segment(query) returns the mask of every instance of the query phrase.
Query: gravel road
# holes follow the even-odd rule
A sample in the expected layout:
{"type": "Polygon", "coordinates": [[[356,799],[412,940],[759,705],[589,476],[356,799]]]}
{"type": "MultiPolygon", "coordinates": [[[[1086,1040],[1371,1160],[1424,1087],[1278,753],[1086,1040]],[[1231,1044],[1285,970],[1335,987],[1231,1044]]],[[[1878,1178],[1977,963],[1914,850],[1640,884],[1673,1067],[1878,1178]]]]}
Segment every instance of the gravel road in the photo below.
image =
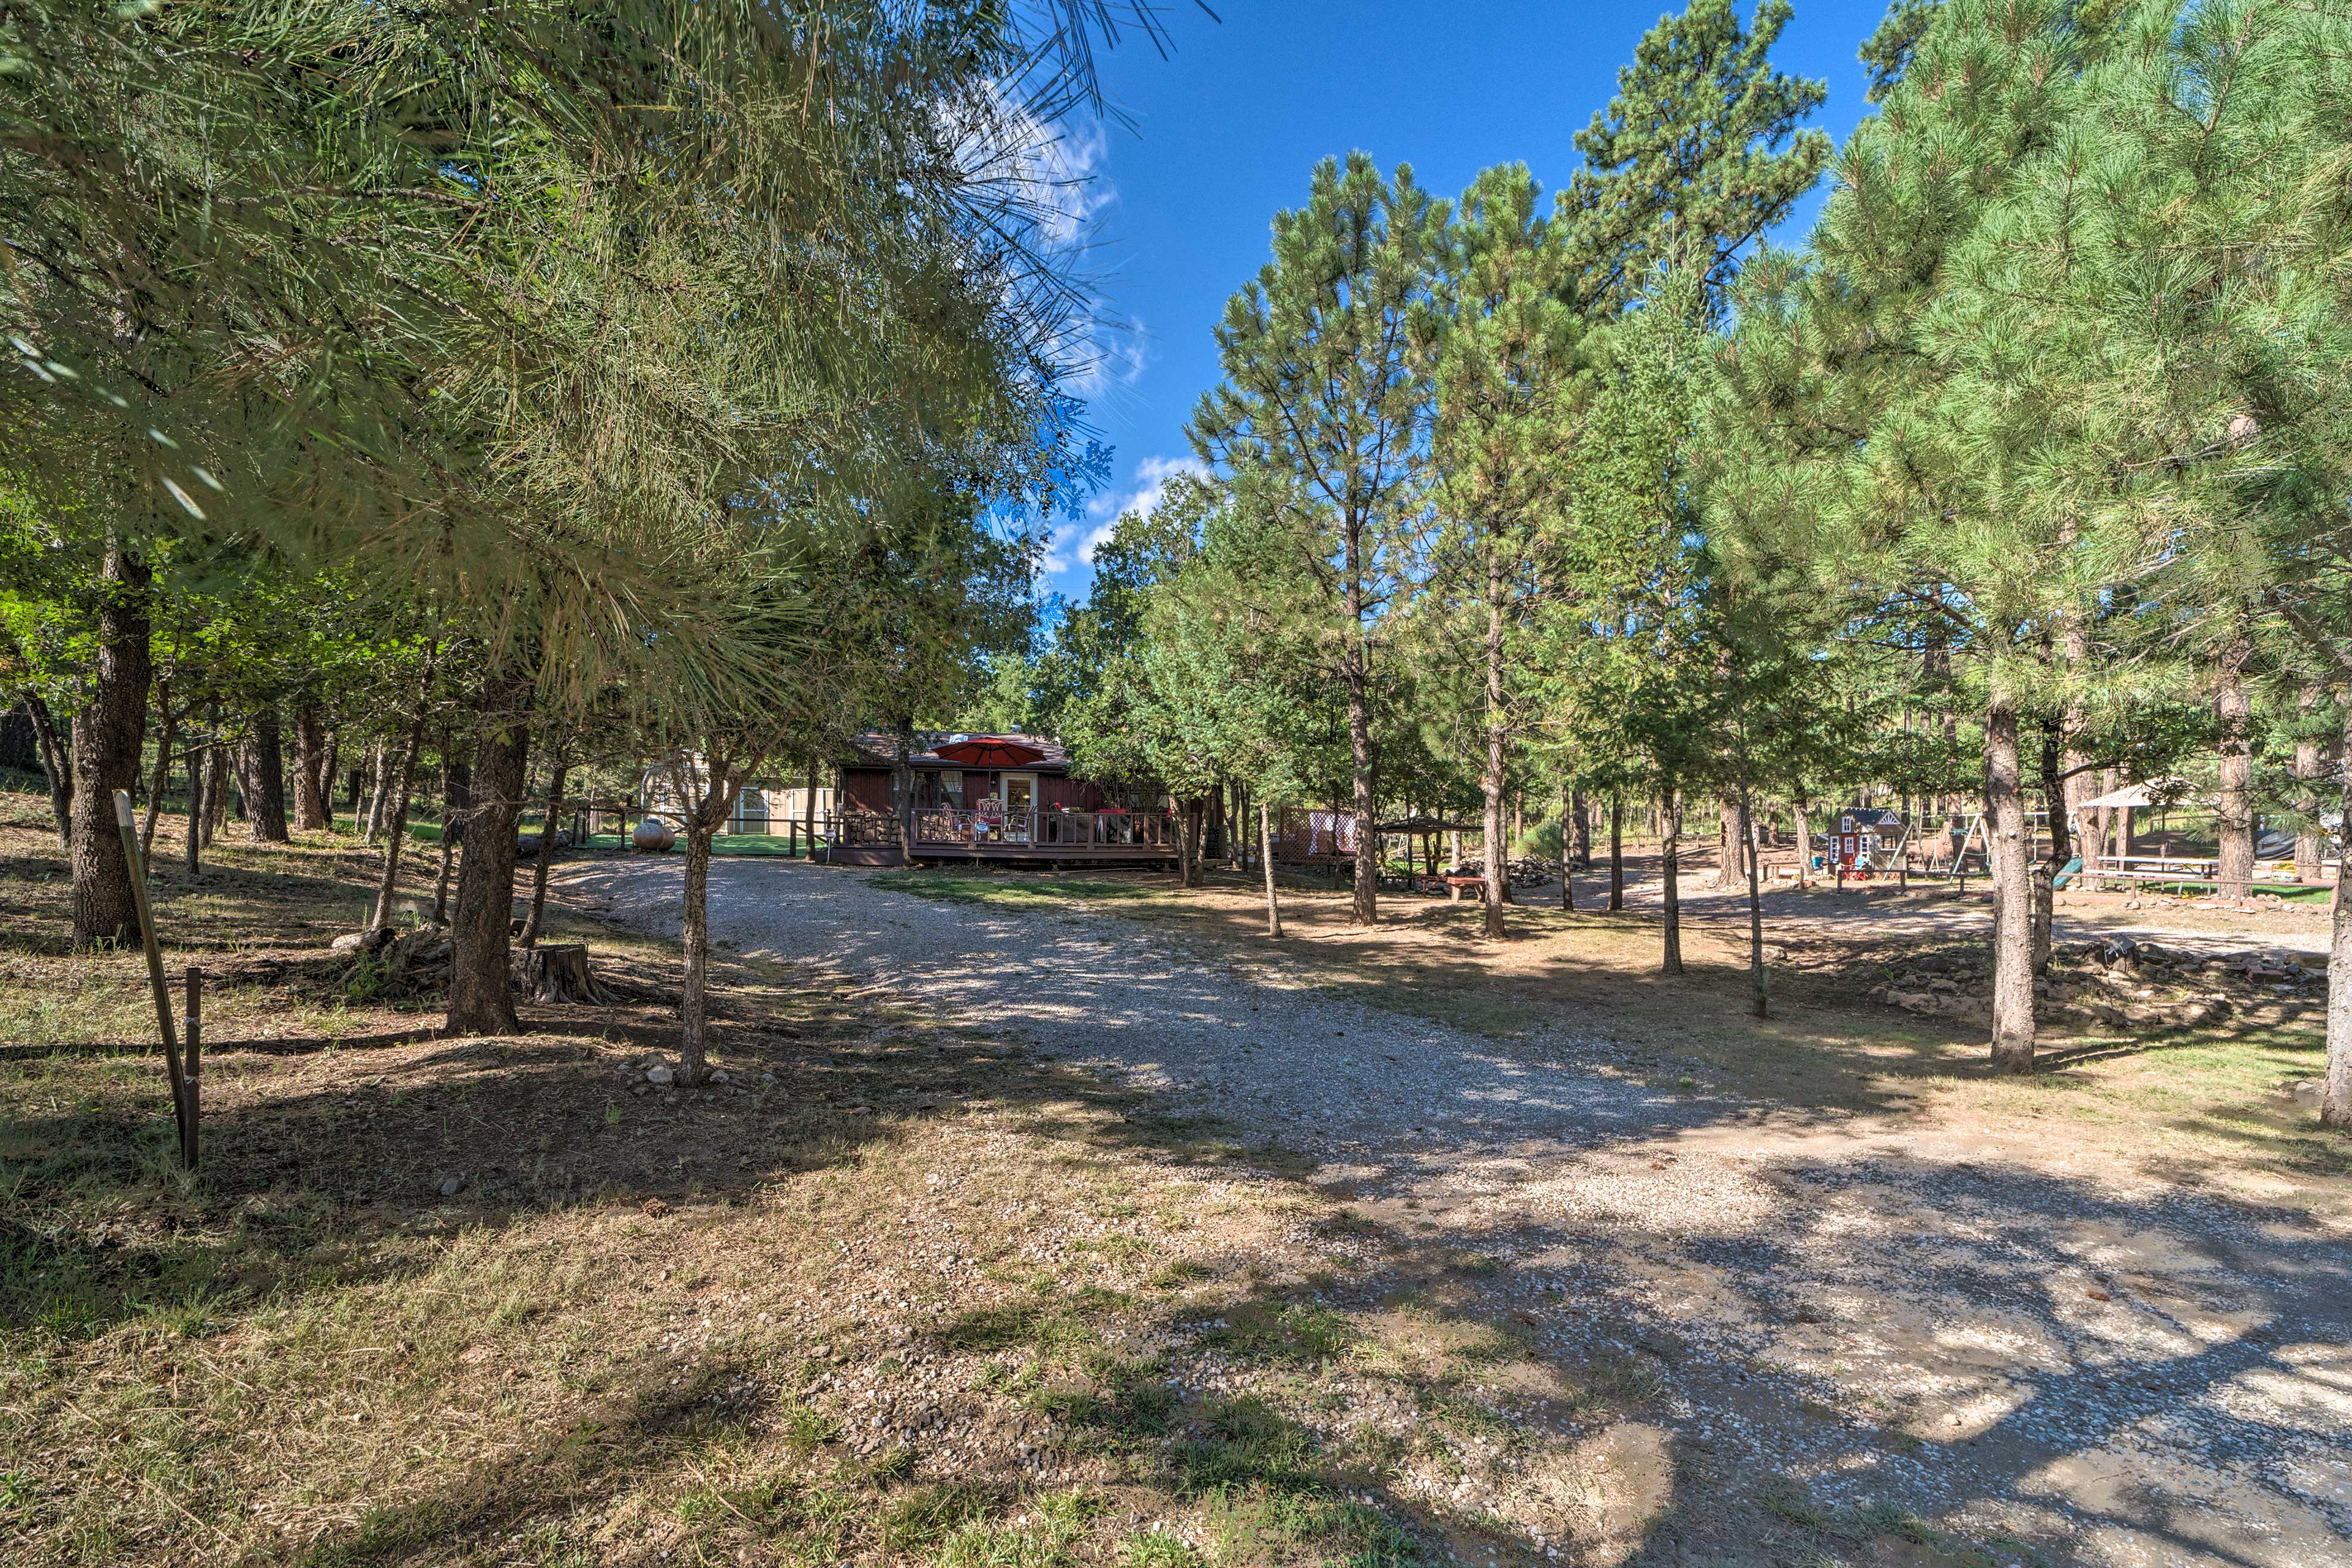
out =
{"type": "MultiPolygon", "coordinates": [[[[2352,1278],[2346,1237],[2290,1205],[2259,1208],[2080,1154],[2056,1141],[1870,1118],[1821,1116],[1648,1087],[1597,1020],[1508,1044],[1349,1002],[1284,978],[1277,960],[1181,951],[1139,922],[1082,908],[1033,912],[936,901],[874,888],[863,875],[777,860],[720,860],[711,871],[711,921],[718,939],[892,989],[940,1015],[1026,1036],[1039,1051],[1155,1092],[1171,1113],[1212,1113],[1302,1154],[1365,1215],[1424,1246],[1481,1259],[1471,1289],[1488,1310],[1518,1318],[1566,1362],[1621,1352],[1653,1365],[1661,1388],[1654,1441],[1682,1507],[1774,1477],[1830,1509],[1887,1502],[1981,1542],[2030,1541],[2053,1562],[2318,1568],[2352,1562],[2352,1278]]],[[[677,863],[621,858],[575,863],[560,877],[565,901],[642,930],[676,932],[677,863]]],[[[1775,1561],[1755,1547],[1693,1561],[1775,1561]]],[[[1994,1546],[1994,1562],[2032,1563],[2028,1551],[1994,1546]]]]}

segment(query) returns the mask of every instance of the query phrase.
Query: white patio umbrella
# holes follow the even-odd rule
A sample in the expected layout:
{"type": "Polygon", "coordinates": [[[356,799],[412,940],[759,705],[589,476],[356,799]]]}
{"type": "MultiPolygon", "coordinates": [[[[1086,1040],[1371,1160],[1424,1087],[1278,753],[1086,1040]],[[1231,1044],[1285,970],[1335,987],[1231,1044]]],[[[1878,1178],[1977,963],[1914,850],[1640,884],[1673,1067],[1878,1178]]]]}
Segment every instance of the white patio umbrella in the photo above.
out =
{"type": "Polygon", "coordinates": [[[2186,804],[2190,799],[2193,787],[2187,780],[2168,779],[2127,785],[2081,804],[2080,809],[2116,808],[2137,808],[2186,804]]]}

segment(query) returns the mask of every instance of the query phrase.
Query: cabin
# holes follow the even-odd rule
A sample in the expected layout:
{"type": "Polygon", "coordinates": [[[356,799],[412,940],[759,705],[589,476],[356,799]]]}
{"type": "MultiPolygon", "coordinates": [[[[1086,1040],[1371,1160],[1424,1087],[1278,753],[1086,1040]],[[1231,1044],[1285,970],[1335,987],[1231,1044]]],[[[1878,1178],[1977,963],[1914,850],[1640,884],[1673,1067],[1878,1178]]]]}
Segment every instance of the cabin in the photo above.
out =
{"type": "Polygon", "coordinates": [[[1049,738],[1030,735],[917,734],[902,773],[893,736],[873,731],[857,737],[837,772],[827,841],[816,858],[831,863],[883,866],[976,862],[1055,866],[1107,865],[1160,867],[1175,863],[1180,852],[1163,790],[1108,784],[1076,774],[1066,749],[1049,738]]]}
{"type": "MultiPolygon", "coordinates": [[[[803,823],[822,821],[835,810],[835,791],[822,786],[812,793],[805,783],[794,784],[770,776],[748,781],[739,788],[729,819],[719,831],[730,836],[793,837],[803,823]]],[[[682,826],[686,808],[667,763],[658,763],[644,768],[634,800],[634,815],[654,816],[682,826]]],[[[698,788],[703,784],[704,767],[700,754],[688,753],[686,759],[698,788]]],[[[610,830],[601,821],[591,826],[591,832],[610,830]]]]}

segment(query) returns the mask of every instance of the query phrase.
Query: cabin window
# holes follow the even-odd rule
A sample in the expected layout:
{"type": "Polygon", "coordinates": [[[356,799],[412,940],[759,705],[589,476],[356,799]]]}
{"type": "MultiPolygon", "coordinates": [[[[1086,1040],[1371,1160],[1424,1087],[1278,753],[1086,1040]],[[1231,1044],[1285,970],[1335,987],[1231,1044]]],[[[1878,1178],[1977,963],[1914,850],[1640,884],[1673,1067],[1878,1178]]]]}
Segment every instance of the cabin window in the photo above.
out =
{"type": "Polygon", "coordinates": [[[960,770],[942,770],[939,775],[942,797],[950,806],[959,809],[964,808],[963,774],[960,770]]]}

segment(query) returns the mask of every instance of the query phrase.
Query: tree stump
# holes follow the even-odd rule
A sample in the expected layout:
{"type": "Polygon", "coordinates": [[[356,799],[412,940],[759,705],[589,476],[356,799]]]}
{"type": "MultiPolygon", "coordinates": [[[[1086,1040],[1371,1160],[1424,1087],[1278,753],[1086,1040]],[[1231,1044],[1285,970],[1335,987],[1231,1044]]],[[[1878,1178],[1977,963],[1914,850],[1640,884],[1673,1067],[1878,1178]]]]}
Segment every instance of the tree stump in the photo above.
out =
{"type": "Polygon", "coordinates": [[[607,1006],[618,1004],[623,998],[598,980],[591,967],[585,943],[539,945],[514,954],[513,979],[517,993],[537,1003],[558,1003],[607,1006]]]}

